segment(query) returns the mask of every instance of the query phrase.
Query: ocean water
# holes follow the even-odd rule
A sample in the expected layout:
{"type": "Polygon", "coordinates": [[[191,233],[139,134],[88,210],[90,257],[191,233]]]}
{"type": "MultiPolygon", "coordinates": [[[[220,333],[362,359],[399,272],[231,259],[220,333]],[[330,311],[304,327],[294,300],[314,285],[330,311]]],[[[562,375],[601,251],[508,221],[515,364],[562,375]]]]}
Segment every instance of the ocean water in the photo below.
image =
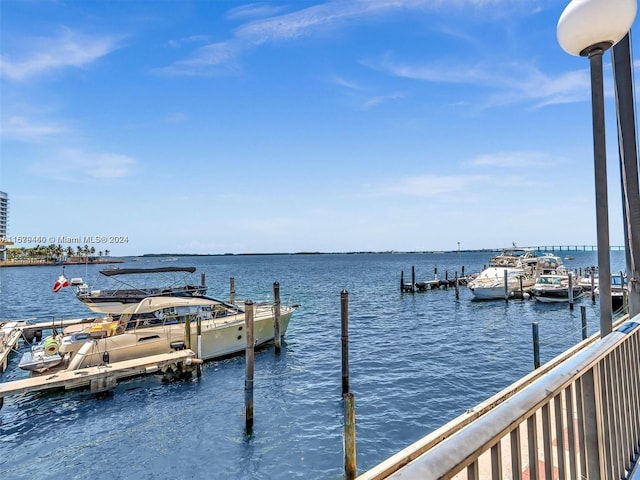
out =
{"type": "MultiPolygon", "coordinates": [[[[210,295],[228,299],[231,276],[235,279],[236,300],[272,300],[274,282],[279,282],[282,303],[302,305],[293,316],[278,357],[270,346],[255,352],[254,427],[251,435],[244,434],[244,355],[204,364],[202,377],[167,385],[156,375],[121,382],[107,397],[98,399],[88,391],[25,394],[6,398],[0,413],[0,479],[67,479],[343,479],[343,405],[341,394],[341,291],[349,293],[349,339],[350,385],[355,397],[357,467],[360,474],[517,380],[533,369],[532,322],[539,323],[541,359],[544,363],[581,340],[580,304],[586,306],[589,336],[599,330],[598,304],[586,297],[578,301],[573,312],[565,305],[542,304],[529,300],[475,302],[465,286],[456,300],[454,288],[412,294],[399,292],[401,270],[409,282],[413,265],[418,280],[432,280],[436,267],[441,278],[448,272],[451,277],[464,264],[466,273],[479,272],[489,259],[488,253],[373,254],[181,257],[173,258],[129,258],[117,267],[194,266],[205,275],[210,295]]],[[[52,287],[63,267],[0,268],[0,319],[35,318],[41,320],[86,316],[92,313],[75,298],[70,287],[54,295],[52,287]]],[[[65,266],[66,278],[81,277],[90,285],[104,266],[65,266]]],[[[571,252],[573,259],[564,261],[569,268],[583,268],[597,264],[596,252],[571,252]]],[[[2,382],[27,376],[17,366],[19,355],[13,355],[2,382]]],[[[624,270],[624,252],[611,252],[612,271],[624,270]]]]}

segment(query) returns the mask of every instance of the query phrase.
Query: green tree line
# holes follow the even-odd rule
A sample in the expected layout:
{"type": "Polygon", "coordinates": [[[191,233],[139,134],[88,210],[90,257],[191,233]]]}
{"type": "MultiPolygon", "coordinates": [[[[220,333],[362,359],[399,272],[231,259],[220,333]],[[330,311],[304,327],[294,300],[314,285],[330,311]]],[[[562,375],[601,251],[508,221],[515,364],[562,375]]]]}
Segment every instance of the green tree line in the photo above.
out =
{"type": "MultiPolygon", "coordinates": [[[[52,244],[47,246],[43,245],[39,245],[29,248],[24,247],[7,249],[7,257],[9,260],[16,259],[33,259],[57,261],[65,258],[74,257],[88,258],[96,255],[96,249],[87,245],[74,247],[70,246],[64,247],[61,245],[52,244]]],[[[109,250],[97,251],[98,257],[108,256],[110,252],[109,250]]]]}

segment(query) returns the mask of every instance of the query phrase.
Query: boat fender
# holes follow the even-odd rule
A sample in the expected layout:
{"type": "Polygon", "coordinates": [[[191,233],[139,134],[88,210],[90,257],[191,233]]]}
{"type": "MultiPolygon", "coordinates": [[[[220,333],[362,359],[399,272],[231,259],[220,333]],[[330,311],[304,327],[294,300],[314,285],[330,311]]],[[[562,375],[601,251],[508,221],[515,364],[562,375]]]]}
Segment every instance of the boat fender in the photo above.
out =
{"type": "Polygon", "coordinates": [[[44,350],[46,355],[49,356],[57,354],[59,349],[59,343],[55,338],[51,337],[50,337],[45,340],[44,345],[44,350]]]}
{"type": "Polygon", "coordinates": [[[106,350],[103,354],[102,359],[103,363],[108,364],[110,360],[109,352],[107,351],[106,350]]]}

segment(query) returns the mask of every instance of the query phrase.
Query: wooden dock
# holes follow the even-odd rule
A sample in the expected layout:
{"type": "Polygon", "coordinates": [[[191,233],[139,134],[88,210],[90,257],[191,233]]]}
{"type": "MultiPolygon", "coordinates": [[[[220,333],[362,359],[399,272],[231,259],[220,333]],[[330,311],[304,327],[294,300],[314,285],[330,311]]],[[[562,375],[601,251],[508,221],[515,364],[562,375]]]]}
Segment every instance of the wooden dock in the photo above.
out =
{"type": "Polygon", "coordinates": [[[463,286],[468,284],[468,278],[464,274],[464,267],[462,268],[463,276],[458,276],[456,271],[455,277],[449,277],[448,271],[445,271],[445,279],[438,278],[437,267],[434,272],[434,280],[416,281],[415,266],[412,265],[411,282],[405,282],[404,277],[404,271],[401,271],[400,282],[400,291],[412,293],[419,292],[424,292],[430,289],[448,288],[450,287],[455,288],[459,286],[463,286]]]}
{"type": "Polygon", "coordinates": [[[94,394],[106,391],[114,387],[119,379],[166,371],[176,367],[189,370],[193,366],[202,362],[192,350],[185,349],[162,354],[69,371],[60,371],[8,382],[0,383],[0,409],[3,404],[5,396],[13,395],[59,388],[69,389],[80,388],[89,386],[94,394]]]}
{"type": "Polygon", "coordinates": [[[18,342],[22,335],[22,327],[26,323],[23,321],[14,321],[12,322],[6,322],[0,326],[0,373],[5,371],[8,364],[9,356],[15,349],[18,342]]]}

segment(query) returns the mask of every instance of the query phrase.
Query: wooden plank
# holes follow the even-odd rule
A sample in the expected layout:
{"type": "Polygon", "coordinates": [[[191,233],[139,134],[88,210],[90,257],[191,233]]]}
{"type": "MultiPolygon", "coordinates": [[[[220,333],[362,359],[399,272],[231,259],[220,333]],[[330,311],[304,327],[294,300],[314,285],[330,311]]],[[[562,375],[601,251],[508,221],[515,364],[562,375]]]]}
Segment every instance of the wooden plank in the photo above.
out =
{"type": "Polygon", "coordinates": [[[8,363],[8,357],[14,349],[19,340],[22,335],[22,332],[18,326],[12,327],[4,326],[2,329],[3,336],[0,342],[0,372],[4,372],[8,363]]]}
{"type": "Polygon", "coordinates": [[[145,357],[71,371],[61,371],[4,383],[0,383],[0,397],[17,394],[63,387],[67,389],[90,385],[93,379],[112,377],[116,379],[156,372],[160,370],[163,366],[189,360],[194,364],[199,361],[192,350],[181,350],[173,352],[145,357]]]}

